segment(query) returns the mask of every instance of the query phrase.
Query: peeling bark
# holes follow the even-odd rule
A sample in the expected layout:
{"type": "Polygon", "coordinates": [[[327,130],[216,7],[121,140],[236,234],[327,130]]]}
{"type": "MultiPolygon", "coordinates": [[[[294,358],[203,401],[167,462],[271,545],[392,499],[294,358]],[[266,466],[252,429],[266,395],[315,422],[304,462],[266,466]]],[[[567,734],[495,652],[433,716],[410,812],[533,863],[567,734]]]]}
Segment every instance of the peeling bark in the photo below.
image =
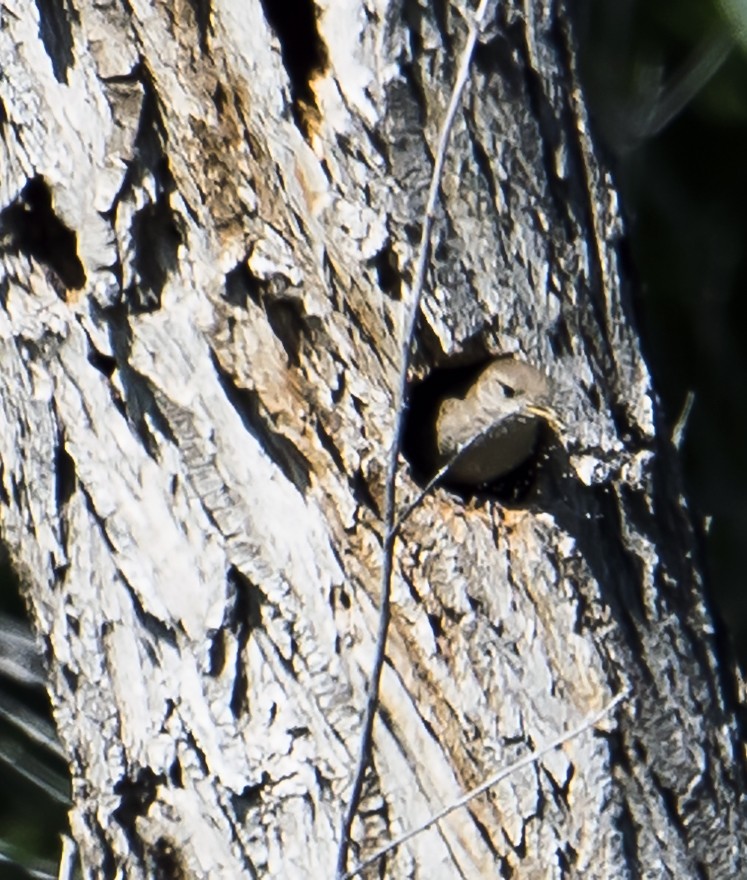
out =
{"type": "MultiPolygon", "coordinates": [[[[358,741],[377,628],[382,503],[402,328],[434,150],[470,13],[464,4],[310,2],[281,15],[258,2],[11,2],[2,13],[0,240],[0,533],[20,574],[49,662],[55,718],[74,773],[72,824],[87,877],[331,877],[358,741]],[[288,22],[301,25],[302,43],[294,44],[288,22]]],[[[728,663],[720,664],[673,448],[660,424],[621,272],[622,232],[614,187],[590,140],[565,3],[516,0],[493,8],[473,60],[470,83],[454,125],[431,246],[412,380],[511,353],[550,376],[564,430],[548,438],[520,485],[465,496],[440,488],[428,494],[406,522],[396,547],[392,613],[371,768],[353,831],[351,865],[499,769],[577,724],[626,688],[630,694],[612,718],[516,773],[394,852],[366,877],[733,877],[745,871],[744,756],[735,714],[740,697],[728,663]]],[[[399,471],[400,503],[418,495],[417,464],[399,471]]]]}

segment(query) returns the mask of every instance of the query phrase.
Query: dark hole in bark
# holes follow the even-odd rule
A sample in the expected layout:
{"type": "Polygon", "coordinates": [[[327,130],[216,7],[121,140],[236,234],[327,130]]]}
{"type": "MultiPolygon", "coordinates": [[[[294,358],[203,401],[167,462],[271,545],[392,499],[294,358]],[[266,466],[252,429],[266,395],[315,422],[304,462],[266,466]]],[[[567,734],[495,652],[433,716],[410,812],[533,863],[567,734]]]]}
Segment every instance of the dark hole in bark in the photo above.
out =
{"type": "Polygon", "coordinates": [[[90,364],[93,366],[107,378],[111,378],[117,366],[116,360],[113,356],[106,355],[90,347],[87,357],[90,364]]]}
{"type": "Polygon", "coordinates": [[[43,177],[38,175],[28,181],[17,198],[0,213],[0,238],[5,240],[5,247],[10,247],[33,258],[52,270],[67,289],[79,289],[84,286],[86,278],[83,266],[77,254],[77,235],[56,216],[53,206],[52,193],[43,177]]]}
{"type": "MultiPolygon", "coordinates": [[[[409,401],[403,436],[403,455],[410,467],[412,477],[419,486],[424,487],[437,471],[436,423],[440,403],[447,396],[464,396],[480,372],[492,359],[483,355],[470,362],[457,362],[452,365],[435,368],[422,380],[410,383],[408,395],[409,401]]],[[[532,498],[539,465],[547,459],[543,454],[552,432],[541,427],[535,451],[526,461],[506,476],[482,486],[467,485],[450,479],[447,473],[439,483],[464,500],[482,497],[493,498],[505,504],[523,505],[532,498]]]]}
{"type": "Polygon", "coordinates": [[[195,17],[195,21],[199,35],[199,44],[200,48],[203,53],[207,51],[207,39],[208,33],[213,30],[210,26],[211,0],[188,0],[189,5],[191,6],[195,17]]]}
{"type": "Polygon", "coordinates": [[[288,357],[289,366],[298,366],[300,362],[299,353],[302,338],[306,328],[304,306],[295,299],[283,297],[278,299],[266,299],[265,308],[270,325],[274,333],[281,343],[288,357]]]}
{"type": "Polygon", "coordinates": [[[327,62],[327,52],[316,25],[315,6],[310,0],[261,0],[265,16],[280,42],[283,62],[289,77],[294,119],[299,128],[308,135],[308,110],[315,107],[315,97],[310,84],[314,76],[325,69],[327,62]]]}
{"type": "Polygon", "coordinates": [[[134,312],[148,312],[158,310],[161,304],[161,296],[170,272],[176,267],[178,248],[182,241],[175,212],[170,208],[167,195],[161,194],[158,201],[147,205],[134,216],[132,224],[132,238],[135,248],[134,265],[139,279],[127,291],[128,301],[134,312]]]}
{"type": "Polygon", "coordinates": [[[72,496],[76,483],[76,470],[74,461],[65,448],[64,437],[59,436],[55,452],[55,483],[57,507],[59,511],[72,496]]]}
{"type": "Polygon", "coordinates": [[[396,300],[401,300],[401,279],[397,257],[388,239],[381,250],[370,260],[376,271],[378,284],[382,291],[396,300]]]}
{"type": "Polygon", "coordinates": [[[113,812],[113,816],[128,834],[135,837],[135,819],[144,816],[157,797],[157,788],[167,780],[163,774],[155,774],[151,767],[140,767],[133,775],[123,775],[114,787],[114,793],[120,796],[120,804],[113,812]]]}
{"type": "Polygon", "coordinates": [[[249,299],[256,305],[260,305],[260,297],[262,289],[262,283],[251,272],[243,260],[225,275],[225,299],[233,305],[247,309],[249,299]]]}
{"type": "Polygon", "coordinates": [[[157,840],[150,853],[152,859],[154,880],[183,880],[186,876],[181,860],[179,851],[173,842],[162,836],[157,840]]]}
{"type": "Polygon", "coordinates": [[[81,22],[77,13],[66,0],[35,0],[39,17],[39,35],[52,65],[53,72],[56,80],[61,83],[68,83],[67,71],[74,64],[72,24],[81,22]]]}

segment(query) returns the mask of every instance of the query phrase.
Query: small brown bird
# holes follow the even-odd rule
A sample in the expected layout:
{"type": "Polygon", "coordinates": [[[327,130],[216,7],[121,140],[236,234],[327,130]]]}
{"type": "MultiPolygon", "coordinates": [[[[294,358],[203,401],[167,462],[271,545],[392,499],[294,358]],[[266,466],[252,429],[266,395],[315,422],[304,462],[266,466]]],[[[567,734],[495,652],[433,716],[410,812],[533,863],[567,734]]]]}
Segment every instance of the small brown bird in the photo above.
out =
{"type": "Polygon", "coordinates": [[[451,463],[444,477],[450,481],[471,485],[484,485],[506,475],[527,460],[535,449],[540,426],[543,420],[558,429],[560,425],[559,417],[549,405],[552,389],[548,378],[533,366],[512,358],[500,358],[487,365],[462,397],[446,397],[439,406],[436,425],[437,464],[440,469],[451,463]]]}

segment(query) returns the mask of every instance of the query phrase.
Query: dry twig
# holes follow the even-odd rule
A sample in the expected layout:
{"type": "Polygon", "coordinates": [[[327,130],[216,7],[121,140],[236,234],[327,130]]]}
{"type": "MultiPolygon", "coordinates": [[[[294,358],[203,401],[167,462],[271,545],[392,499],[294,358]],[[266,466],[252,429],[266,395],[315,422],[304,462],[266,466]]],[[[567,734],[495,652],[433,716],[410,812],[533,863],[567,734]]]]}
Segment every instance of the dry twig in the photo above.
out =
{"type": "Polygon", "coordinates": [[[498,771],[479,785],[445,807],[418,826],[404,833],[376,851],[353,870],[343,876],[342,880],[349,880],[390,852],[435,824],[452,812],[468,803],[476,797],[515,771],[535,763],[548,753],[595,726],[605,717],[627,696],[627,691],[619,694],[599,711],[587,717],[581,724],[498,771]]]}
{"type": "Polygon", "coordinates": [[[360,801],[365,773],[370,761],[374,723],[379,701],[379,690],[391,613],[390,602],[393,550],[397,532],[395,527],[396,507],[396,476],[402,443],[407,397],[407,388],[411,355],[417,321],[420,309],[432,227],[446,152],[453,123],[469,74],[472,57],[489,0],[481,0],[469,26],[464,48],[446,114],[441,129],[424,214],[409,312],[405,324],[395,404],[396,410],[394,430],[388,457],[385,490],[384,540],[383,539],[379,620],[374,661],[371,672],[357,760],[350,797],[343,819],[340,835],[336,872],[338,879],[345,875],[352,826],[360,801]]]}

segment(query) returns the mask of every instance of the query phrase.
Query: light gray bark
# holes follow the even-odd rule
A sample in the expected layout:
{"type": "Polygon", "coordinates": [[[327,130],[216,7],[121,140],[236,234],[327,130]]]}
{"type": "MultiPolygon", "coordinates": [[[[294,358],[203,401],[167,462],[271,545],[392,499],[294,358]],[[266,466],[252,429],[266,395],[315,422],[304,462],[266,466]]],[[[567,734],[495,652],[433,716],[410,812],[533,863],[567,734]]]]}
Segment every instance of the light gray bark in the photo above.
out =
{"type": "MultiPolygon", "coordinates": [[[[49,661],[56,720],[74,772],[73,826],[87,877],[331,877],[353,767],[377,624],[383,484],[402,326],[434,149],[465,31],[466,4],[331,0],[315,4],[317,64],[292,90],[278,39],[256,0],[11,3],[0,14],[3,247],[0,282],[0,531],[20,572],[49,661]],[[28,236],[23,223],[51,213],[78,236],[28,236]]],[[[409,518],[396,549],[393,611],[370,776],[354,831],[352,863],[629,688],[617,714],[521,771],[386,858],[385,877],[734,877],[745,874],[744,770],[728,669],[719,667],[672,446],[656,424],[655,404],[620,275],[621,229],[614,188],[590,141],[564,3],[516,0],[491,10],[453,132],[434,231],[414,373],[419,377],[457,357],[514,353],[551,376],[564,429],[540,468],[537,492],[523,505],[433,491],[409,518]]],[[[402,504],[418,492],[406,467],[399,473],[402,504]]]]}

